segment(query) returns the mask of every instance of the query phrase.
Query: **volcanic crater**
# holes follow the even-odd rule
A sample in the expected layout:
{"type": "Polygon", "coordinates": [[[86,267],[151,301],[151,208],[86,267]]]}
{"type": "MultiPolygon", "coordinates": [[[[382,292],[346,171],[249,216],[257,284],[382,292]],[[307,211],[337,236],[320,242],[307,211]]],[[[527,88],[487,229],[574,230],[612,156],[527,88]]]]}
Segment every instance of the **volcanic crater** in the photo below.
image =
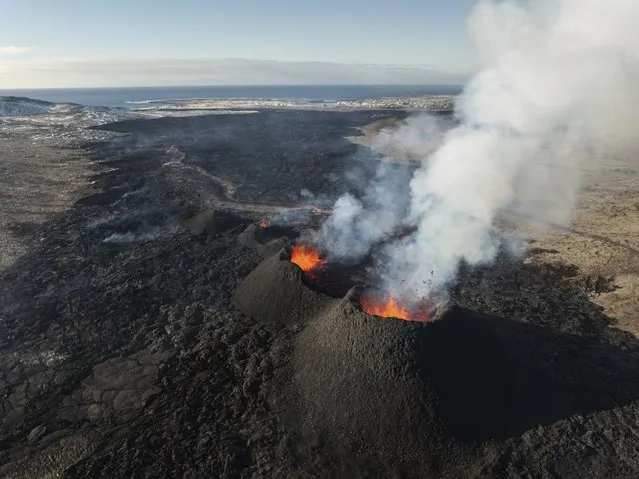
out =
{"type": "Polygon", "coordinates": [[[319,434],[330,439],[331,448],[388,463],[395,462],[399,467],[437,470],[438,474],[446,475],[445,461],[454,459],[462,463],[479,461],[477,445],[513,439],[530,429],[554,422],[562,417],[581,414],[634,401],[639,389],[634,386],[622,392],[639,368],[638,358],[630,355],[622,361],[623,367],[614,371],[596,366],[610,361],[616,350],[596,339],[554,332],[522,321],[508,319],[459,306],[454,299],[426,310],[412,321],[367,314],[362,307],[365,279],[358,267],[331,265],[311,245],[295,245],[296,234],[276,237],[283,231],[269,232],[267,226],[250,225],[240,238],[260,251],[282,247],[266,257],[242,282],[233,296],[243,312],[254,319],[302,329],[293,341],[293,365],[285,391],[290,426],[301,436],[319,434]],[[346,294],[327,294],[332,270],[339,285],[351,285],[346,294]],[[610,396],[595,394],[596,384],[608,384],[610,396]],[[589,378],[575,373],[584,366],[594,375],[589,378]],[[246,237],[262,237],[260,241],[246,241],[246,237]],[[570,351],[582,352],[571,358],[570,351]]]}
{"type": "MultiPolygon", "coordinates": [[[[551,337],[539,327],[462,307],[452,302],[425,310],[414,322],[368,314],[362,308],[364,276],[353,265],[342,268],[323,259],[314,247],[292,243],[298,234],[278,237],[283,230],[270,232],[268,227],[251,225],[239,237],[263,253],[271,246],[281,248],[264,259],[237,288],[234,298],[241,310],[256,320],[304,328],[295,339],[294,351],[293,394],[300,405],[296,419],[312,429],[322,431],[343,447],[375,451],[389,458],[410,460],[415,449],[432,455],[446,443],[462,448],[478,441],[509,438],[547,420],[570,403],[562,394],[566,385],[544,378],[542,365],[555,359],[546,356],[551,337]],[[345,295],[326,294],[332,271],[338,271],[336,282],[351,285],[345,295]],[[299,255],[307,255],[295,264],[296,247],[299,255]],[[540,403],[531,402],[531,397],[540,397],[540,403]]],[[[573,380],[571,384],[587,389],[587,385],[573,380]]],[[[560,343],[566,338],[551,340],[560,343]]]]}

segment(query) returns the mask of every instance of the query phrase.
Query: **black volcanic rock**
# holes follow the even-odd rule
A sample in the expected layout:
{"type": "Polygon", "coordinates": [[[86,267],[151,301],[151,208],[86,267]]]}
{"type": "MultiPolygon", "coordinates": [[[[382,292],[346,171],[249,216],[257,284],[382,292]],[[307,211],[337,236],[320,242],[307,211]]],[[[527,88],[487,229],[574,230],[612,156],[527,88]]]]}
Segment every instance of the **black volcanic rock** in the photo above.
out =
{"type": "Polygon", "coordinates": [[[268,257],[277,253],[288,244],[290,239],[293,239],[299,235],[290,230],[276,226],[262,227],[256,224],[250,224],[243,232],[238,235],[238,241],[245,246],[254,250],[264,257],[268,257]]]}
{"type": "Polygon", "coordinates": [[[409,461],[417,449],[427,456],[435,454],[446,444],[452,445],[454,439],[468,440],[494,437],[502,432],[509,422],[513,396],[513,373],[508,351],[494,333],[489,316],[458,307],[451,308],[438,319],[428,323],[421,323],[375,317],[365,314],[349,298],[336,302],[310,322],[297,339],[295,351],[295,383],[301,395],[304,410],[309,414],[308,423],[328,434],[344,448],[374,450],[375,454],[409,461]]]}
{"type": "MultiPolygon", "coordinates": [[[[639,359],[595,338],[568,334],[450,304],[436,319],[425,323],[369,316],[358,305],[356,287],[343,299],[332,299],[314,290],[301,270],[288,261],[288,251],[283,251],[265,260],[245,280],[234,295],[244,312],[256,319],[304,328],[294,339],[293,360],[284,401],[288,406],[285,415],[289,425],[302,439],[316,437],[329,444],[331,453],[348,463],[351,454],[361,454],[355,465],[370,460],[396,464],[399,470],[419,470],[433,477],[454,476],[468,464],[480,462],[479,454],[490,454],[491,445],[518,437],[526,432],[576,415],[587,414],[630,403],[639,398],[639,388],[631,382],[639,370],[639,359]]],[[[336,475],[353,474],[353,469],[335,471],[336,475]]]]}
{"type": "Polygon", "coordinates": [[[289,260],[289,253],[285,248],[276,254],[267,258],[254,270],[246,277],[236,290],[234,296],[235,302],[245,314],[257,320],[290,325],[302,323],[325,307],[331,299],[313,291],[306,286],[303,271],[289,260]]]}
{"type": "Polygon", "coordinates": [[[227,232],[246,223],[241,218],[223,211],[206,210],[196,214],[188,219],[184,220],[183,225],[190,231],[195,234],[202,234],[216,236],[227,232]]]}
{"type": "MultiPolygon", "coordinates": [[[[440,320],[424,325],[367,316],[343,293],[322,297],[317,279],[308,279],[284,256],[274,257],[291,237],[269,227],[239,236],[239,226],[194,234],[176,226],[201,211],[230,209],[243,226],[267,215],[279,204],[287,208],[302,188],[331,198],[344,192],[338,178],[351,163],[352,147],[341,147],[351,128],[371,120],[374,113],[274,112],[262,115],[223,115],[130,122],[119,129],[132,133],[92,147],[91,157],[97,169],[91,187],[101,191],[39,226],[35,246],[0,276],[0,477],[206,477],[242,478],[285,477],[513,477],[639,477],[639,340],[611,326],[611,321],[586,294],[567,286],[554,272],[517,260],[463,271],[452,293],[453,306],[440,320]],[[110,247],[104,240],[113,234],[143,234],[151,224],[159,235],[110,247]],[[186,154],[183,164],[205,168],[165,166],[165,152],[174,145],[186,154]],[[241,202],[219,197],[219,179],[236,184],[241,202]]],[[[335,285],[335,272],[326,268],[319,282],[335,285]]]]}

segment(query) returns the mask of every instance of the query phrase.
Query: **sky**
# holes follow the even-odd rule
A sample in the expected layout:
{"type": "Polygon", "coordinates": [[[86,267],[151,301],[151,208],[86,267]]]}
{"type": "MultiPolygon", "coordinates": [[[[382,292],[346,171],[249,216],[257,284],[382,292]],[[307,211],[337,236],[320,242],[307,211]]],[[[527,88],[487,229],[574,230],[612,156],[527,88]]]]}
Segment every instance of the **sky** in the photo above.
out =
{"type": "Polygon", "coordinates": [[[0,89],[21,88],[233,84],[446,83],[460,83],[472,72],[473,66],[466,36],[466,19],[477,0],[100,0],[0,0],[0,89]]]}

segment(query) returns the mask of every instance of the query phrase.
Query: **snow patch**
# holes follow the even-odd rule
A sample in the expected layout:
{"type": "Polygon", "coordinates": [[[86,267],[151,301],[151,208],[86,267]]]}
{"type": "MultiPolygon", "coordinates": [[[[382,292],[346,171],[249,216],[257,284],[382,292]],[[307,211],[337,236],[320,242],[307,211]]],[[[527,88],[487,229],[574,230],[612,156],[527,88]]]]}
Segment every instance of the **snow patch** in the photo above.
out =
{"type": "Polygon", "coordinates": [[[9,97],[5,96],[0,98],[0,117],[27,116],[41,115],[53,112],[56,107],[56,104],[44,101],[43,101],[20,97],[9,97]]]}

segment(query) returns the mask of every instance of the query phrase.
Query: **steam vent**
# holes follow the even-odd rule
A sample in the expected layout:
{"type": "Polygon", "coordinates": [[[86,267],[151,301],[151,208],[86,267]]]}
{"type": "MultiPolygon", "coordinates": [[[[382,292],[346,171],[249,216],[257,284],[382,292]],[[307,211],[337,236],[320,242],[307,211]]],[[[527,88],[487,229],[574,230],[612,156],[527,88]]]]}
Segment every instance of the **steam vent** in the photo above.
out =
{"type": "MultiPolygon", "coordinates": [[[[240,284],[235,294],[235,301],[244,313],[258,321],[278,322],[285,326],[298,326],[302,331],[296,335],[292,377],[292,404],[296,404],[295,423],[325,434],[337,447],[358,450],[374,449],[378,455],[405,459],[444,448],[453,439],[465,442],[503,435],[509,425],[512,400],[513,374],[510,368],[509,353],[496,333],[495,318],[455,306],[449,307],[434,320],[423,322],[407,321],[368,315],[362,311],[356,287],[343,298],[333,298],[315,291],[303,270],[291,262],[290,246],[268,257],[240,284]]],[[[257,230],[251,229],[245,236],[251,236],[257,230]]]]}

